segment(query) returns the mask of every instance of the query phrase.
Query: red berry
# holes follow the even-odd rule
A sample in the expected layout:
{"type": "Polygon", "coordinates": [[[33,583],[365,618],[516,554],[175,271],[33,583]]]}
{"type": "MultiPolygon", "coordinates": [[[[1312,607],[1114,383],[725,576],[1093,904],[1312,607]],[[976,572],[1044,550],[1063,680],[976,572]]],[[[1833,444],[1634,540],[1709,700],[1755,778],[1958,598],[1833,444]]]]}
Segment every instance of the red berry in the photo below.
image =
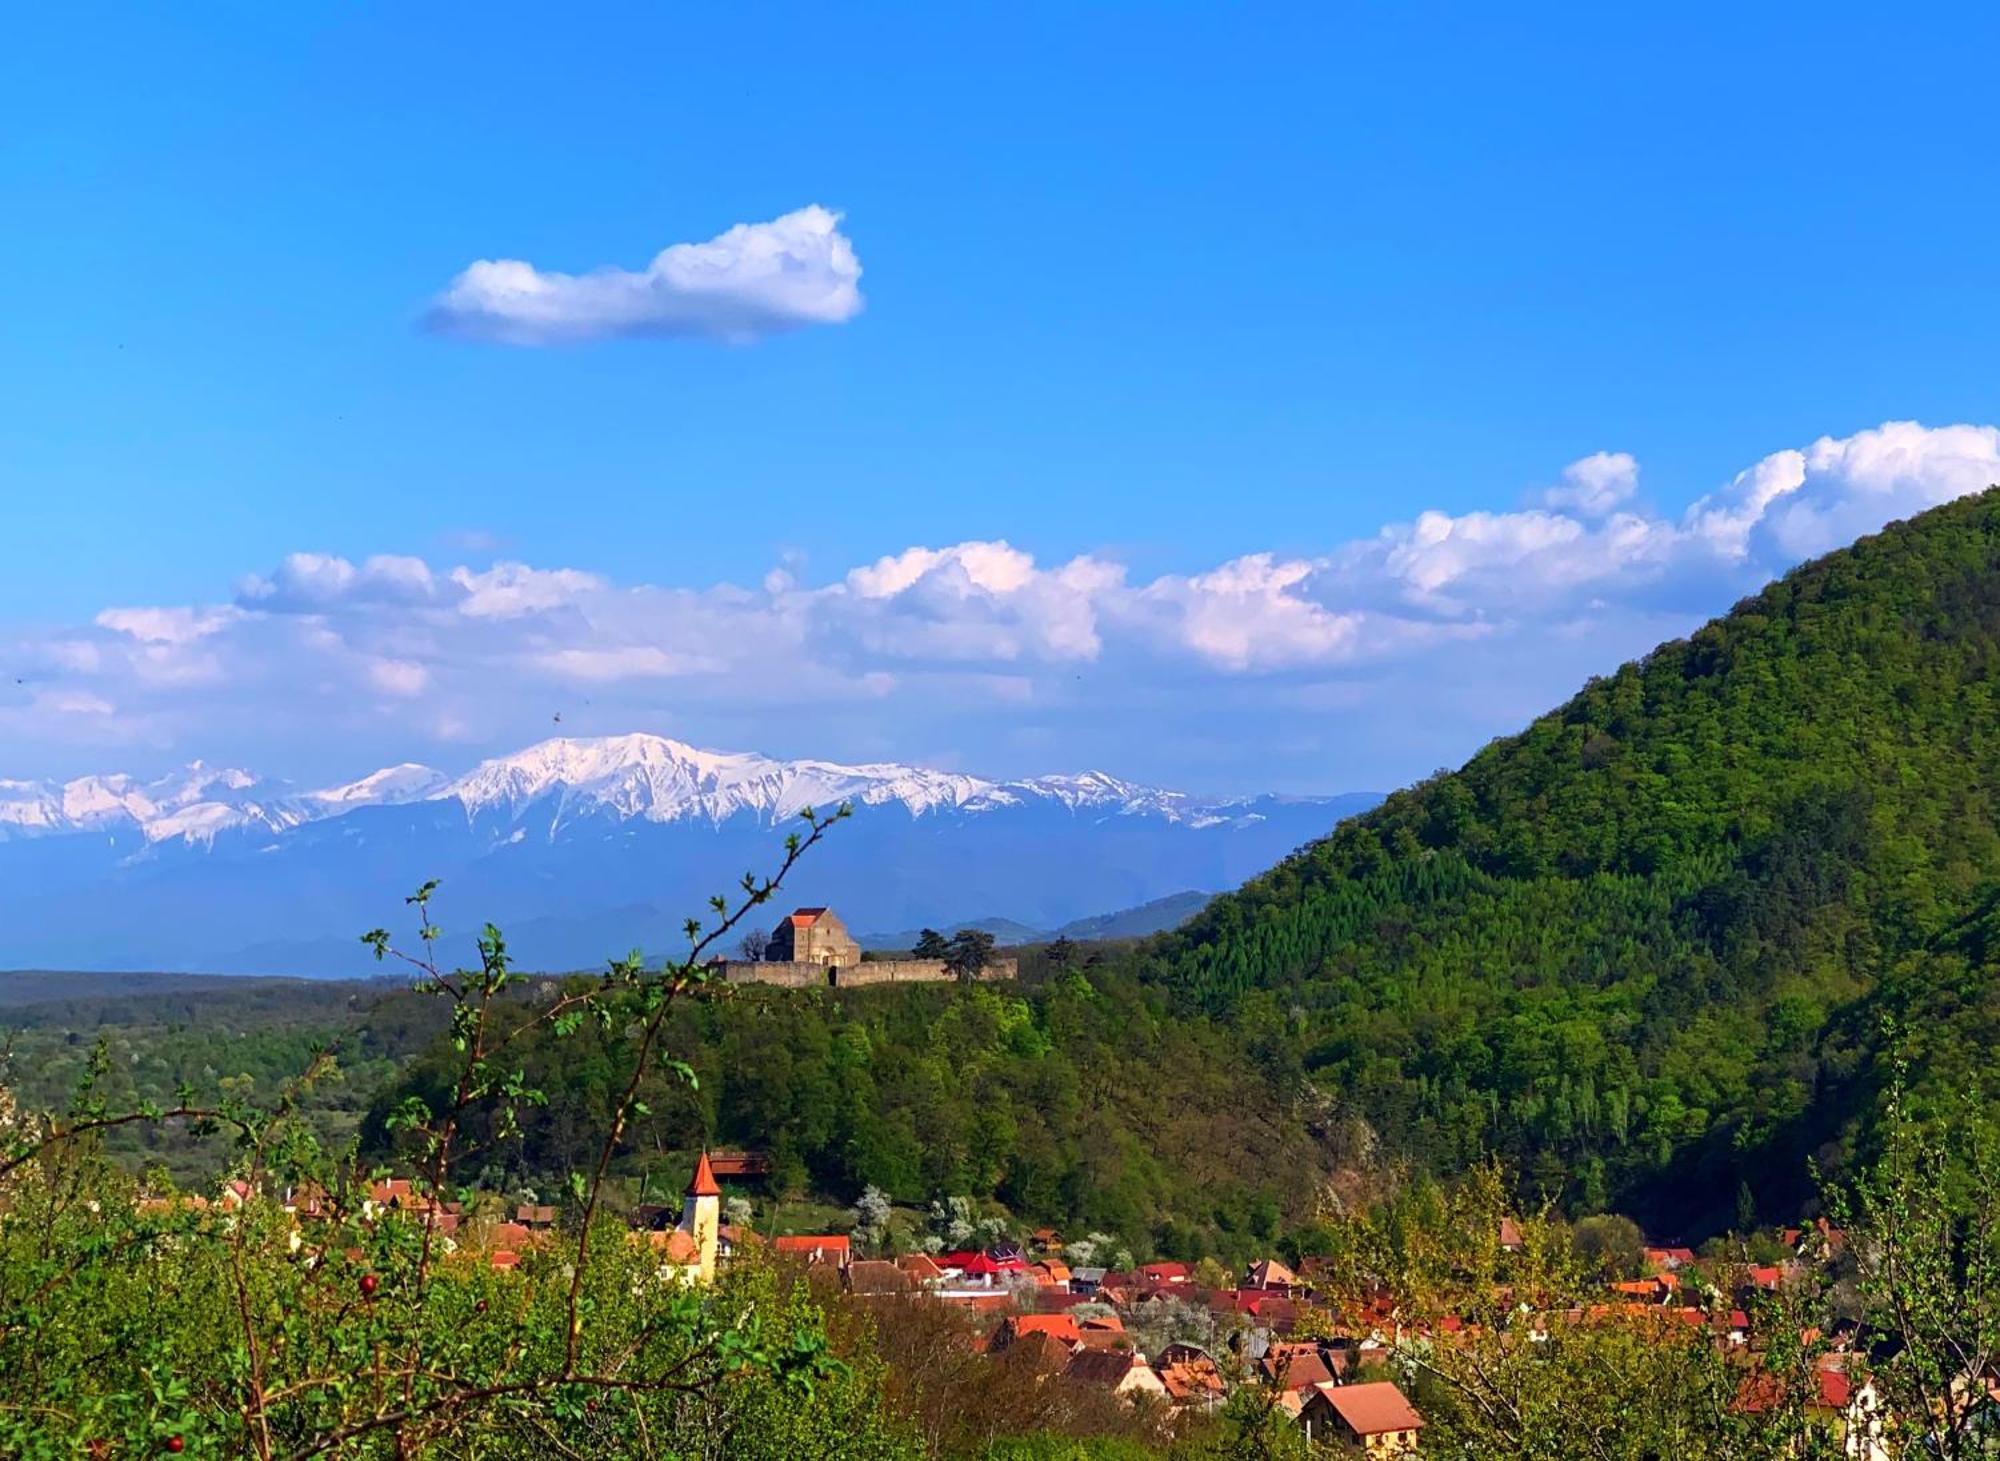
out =
{"type": "Polygon", "coordinates": [[[360,1292],[365,1296],[372,1296],[376,1291],[379,1281],[373,1273],[362,1275],[359,1281],[360,1292]]]}
{"type": "Polygon", "coordinates": [[[181,1435],[175,1434],[168,1438],[165,1444],[165,1449],[171,1453],[179,1453],[185,1450],[185,1441],[181,1435]]]}

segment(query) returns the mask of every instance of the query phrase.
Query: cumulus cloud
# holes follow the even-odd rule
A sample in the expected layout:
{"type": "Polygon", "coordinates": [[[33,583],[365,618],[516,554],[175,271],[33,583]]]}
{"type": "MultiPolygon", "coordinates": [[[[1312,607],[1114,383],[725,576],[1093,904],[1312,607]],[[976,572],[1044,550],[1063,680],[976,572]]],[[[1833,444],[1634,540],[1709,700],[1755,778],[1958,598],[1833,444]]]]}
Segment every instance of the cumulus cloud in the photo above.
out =
{"type": "MultiPolygon", "coordinates": [[[[360,560],[302,552],[244,581],[230,604],[108,608],[88,627],[61,627],[10,646],[37,689],[0,704],[0,729],[51,745],[127,732],[206,754],[218,724],[262,724],[274,742],[389,732],[434,742],[489,736],[504,744],[561,723],[583,734],[675,722],[690,737],[762,745],[777,725],[824,754],[923,755],[937,744],[1059,747],[1088,739],[1122,770],[1171,754],[1231,759],[1240,777],[1299,747],[1368,745],[1401,776],[1424,771],[1564,697],[1578,681],[1697,623],[1792,564],[1912,512],[2000,481],[2000,429],[1900,422],[1769,454],[1676,516],[1636,506],[1637,463],[1609,451],[1574,462],[1534,505],[1513,511],[1428,512],[1312,554],[1254,553],[1187,572],[1141,576],[1097,553],[1046,561],[1006,540],[904,548],[815,583],[796,565],[774,568],[756,585],[615,584],[592,572],[507,561],[477,570],[388,555],[360,560]]],[[[400,760],[420,746],[386,746],[400,760]]]]}
{"type": "Polygon", "coordinates": [[[672,244],[639,271],[608,267],[577,275],[545,270],[520,259],[479,260],[462,271],[432,305],[428,318],[433,329],[470,338],[521,346],[542,346],[620,337],[709,338],[740,344],[801,326],[843,323],[861,312],[860,265],[851,242],[840,232],[841,215],[815,204],[764,223],[738,224],[707,242],[672,244]]]}
{"type": "Polygon", "coordinates": [[[1544,504],[1553,509],[1574,511],[1586,517],[1604,516],[1633,497],[1637,491],[1638,467],[1637,460],[1628,453],[1600,451],[1570,464],[1564,471],[1562,483],[1543,493],[1544,504]]]}

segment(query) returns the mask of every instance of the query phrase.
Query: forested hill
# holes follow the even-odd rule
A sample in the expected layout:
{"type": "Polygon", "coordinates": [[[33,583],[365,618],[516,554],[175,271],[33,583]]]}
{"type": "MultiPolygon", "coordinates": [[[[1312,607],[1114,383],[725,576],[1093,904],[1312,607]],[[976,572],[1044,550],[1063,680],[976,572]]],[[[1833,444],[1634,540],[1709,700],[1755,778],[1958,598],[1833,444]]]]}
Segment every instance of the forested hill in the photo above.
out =
{"type": "Polygon", "coordinates": [[[1691,1227],[1728,1222],[1747,1200],[1774,1216],[1801,1196],[1805,1156],[1853,1140],[1876,1074],[1882,1014],[1900,1013],[1920,1067],[1967,1066],[1968,1042],[1990,1022],[1989,911],[1999,874],[2000,490],[1942,507],[1800,568],[1696,633],[1620,670],[1464,766],[1404,791],[1210,908],[1155,949],[1157,974],[1210,1014],[1283,1008],[1299,1031],[1303,1073],[1361,1110],[1388,1144],[1450,1169],[1496,1148],[1575,1204],[1628,1204],[1691,1227]]]}

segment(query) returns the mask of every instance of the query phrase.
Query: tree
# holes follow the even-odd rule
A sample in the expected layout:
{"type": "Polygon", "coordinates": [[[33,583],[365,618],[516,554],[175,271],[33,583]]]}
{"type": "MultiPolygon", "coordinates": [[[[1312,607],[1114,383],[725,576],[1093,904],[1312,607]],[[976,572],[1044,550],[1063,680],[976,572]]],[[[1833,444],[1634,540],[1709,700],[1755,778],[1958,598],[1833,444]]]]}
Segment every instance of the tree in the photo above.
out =
{"type": "Polygon", "coordinates": [[[1077,947],[1076,943],[1067,937],[1059,936],[1047,947],[1046,958],[1050,968],[1058,972],[1067,970],[1075,959],[1077,947]]]}
{"type": "Polygon", "coordinates": [[[1574,1249],[1579,1259],[1599,1269],[1610,1278],[1620,1280],[1635,1278],[1644,1271],[1644,1237],[1636,1222],[1620,1214],[1602,1214],[1583,1218],[1575,1224],[1572,1239],[1574,1249]]]}
{"type": "MultiPolygon", "coordinates": [[[[1546,1210],[1513,1218],[1519,1245],[1499,1244],[1512,1177],[1489,1163],[1451,1187],[1412,1181],[1376,1212],[1329,1214],[1324,1300],[1346,1311],[1384,1291],[1396,1295],[1398,1335],[1385,1360],[1425,1419],[1424,1454],[1512,1461],[1567,1457],[1620,1461],[1709,1456],[1755,1461],[1827,1457],[1829,1437],[1804,1416],[1804,1386],[1815,1379],[1801,1344],[1767,1350],[1754,1409],[1741,1403],[1750,1376],[1715,1341],[1708,1327],[1661,1309],[1605,1306],[1601,1261],[1582,1257],[1571,1244],[1572,1231],[1546,1210]],[[1430,1339],[1448,1318],[1457,1332],[1447,1341],[1430,1339]]],[[[1759,1319],[1766,1334],[1800,1333],[1803,1315],[1759,1319]]],[[[1616,1222],[1597,1225],[1615,1235],[1616,1222]]]]}
{"type": "Polygon", "coordinates": [[[739,944],[739,948],[745,960],[752,962],[760,962],[765,959],[770,943],[770,934],[761,928],[754,927],[745,933],[739,944]]]}
{"type": "Polygon", "coordinates": [[[888,1195],[876,1186],[868,1185],[850,1212],[851,1238],[869,1252],[880,1251],[888,1240],[892,1206],[888,1195]]]}
{"type": "Polygon", "coordinates": [[[962,980],[976,979],[991,963],[996,941],[994,935],[986,930],[968,927],[958,931],[950,941],[946,962],[949,970],[962,980]]]}
{"type": "Polygon", "coordinates": [[[947,940],[936,930],[928,927],[921,930],[912,952],[914,958],[928,960],[946,960],[950,957],[951,947],[947,940]]]}
{"type": "Polygon", "coordinates": [[[1953,1461],[1993,1455],[1987,1380],[2000,1360],[2000,1131],[1989,1108],[1972,1089],[1954,1093],[1920,1117],[1898,1067],[1885,1100],[1879,1159],[1850,1182],[1829,1185],[1827,1208],[1852,1255],[1866,1322],[1896,1336],[1899,1343],[1873,1372],[1888,1418],[1889,1441],[1896,1452],[1953,1461]]]}
{"type": "MultiPolygon", "coordinates": [[[[598,977],[525,1000],[501,933],[487,925],[472,968],[443,967],[428,883],[411,896],[418,942],[406,954],[385,929],[363,936],[374,953],[415,967],[414,995],[439,1000],[456,1060],[429,1096],[412,1091],[388,1115],[417,1172],[392,1203],[376,1200],[373,1173],[348,1151],[328,1151],[305,1114],[313,1091],[339,1074],[322,1048],[261,1107],[247,1081],[223,1080],[212,1102],[185,1085],[174,1101],[114,1110],[106,1093],[112,1065],[101,1042],[64,1113],[25,1121],[0,1099],[0,1454],[15,1456],[150,1454],[394,1457],[540,1454],[556,1431],[605,1456],[725,1444],[746,1412],[813,1413],[800,1394],[834,1403],[839,1435],[865,1425],[871,1396],[849,1394],[818,1310],[754,1297],[751,1267],[710,1293],[691,1290],[609,1213],[606,1176],[644,1106],[641,1085],[664,1072],[671,1090],[691,1091],[696,1072],[662,1040],[674,1010],[707,981],[707,956],[763,903],[845,809],[786,839],[786,859],[773,877],[744,876],[738,898],[712,898],[713,923],[686,922],[686,952],[649,971],[634,954],[598,977]],[[443,1204],[470,1196],[455,1184],[475,1116],[502,1141],[519,1138],[522,1113],[550,1103],[515,1062],[526,1030],[566,1042],[611,1034],[608,1095],[594,1151],[569,1174],[564,1228],[506,1273],[441,1242],[443,1204]],[[103,1136],[118,1130],[172,1126],[229,1134],[236,1154],[216,1198],[177,1191],[158,1173],[135,1181],[104,1156],[103,1136]]],[[[831,1454],[811,1436],[781,1454],[831,1454]]]]}

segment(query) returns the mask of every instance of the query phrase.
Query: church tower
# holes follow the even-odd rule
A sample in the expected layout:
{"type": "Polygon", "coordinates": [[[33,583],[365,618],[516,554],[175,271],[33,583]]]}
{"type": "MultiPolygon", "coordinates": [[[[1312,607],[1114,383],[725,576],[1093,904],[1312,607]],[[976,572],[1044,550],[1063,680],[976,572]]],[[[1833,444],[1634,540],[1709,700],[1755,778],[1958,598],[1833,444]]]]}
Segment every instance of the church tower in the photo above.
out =
{"type": "Polygon", "coordinates": [[[708,1154],[704,1149],[699,1157],[697,1166],[686,1191],[683,1212],[679,1226],[692,1239],[698,1254],[698,1275],[703,1284],[712,1281],[716,1271],[721,1210],[721,1190],[714,1176],[708,1154]]]}

